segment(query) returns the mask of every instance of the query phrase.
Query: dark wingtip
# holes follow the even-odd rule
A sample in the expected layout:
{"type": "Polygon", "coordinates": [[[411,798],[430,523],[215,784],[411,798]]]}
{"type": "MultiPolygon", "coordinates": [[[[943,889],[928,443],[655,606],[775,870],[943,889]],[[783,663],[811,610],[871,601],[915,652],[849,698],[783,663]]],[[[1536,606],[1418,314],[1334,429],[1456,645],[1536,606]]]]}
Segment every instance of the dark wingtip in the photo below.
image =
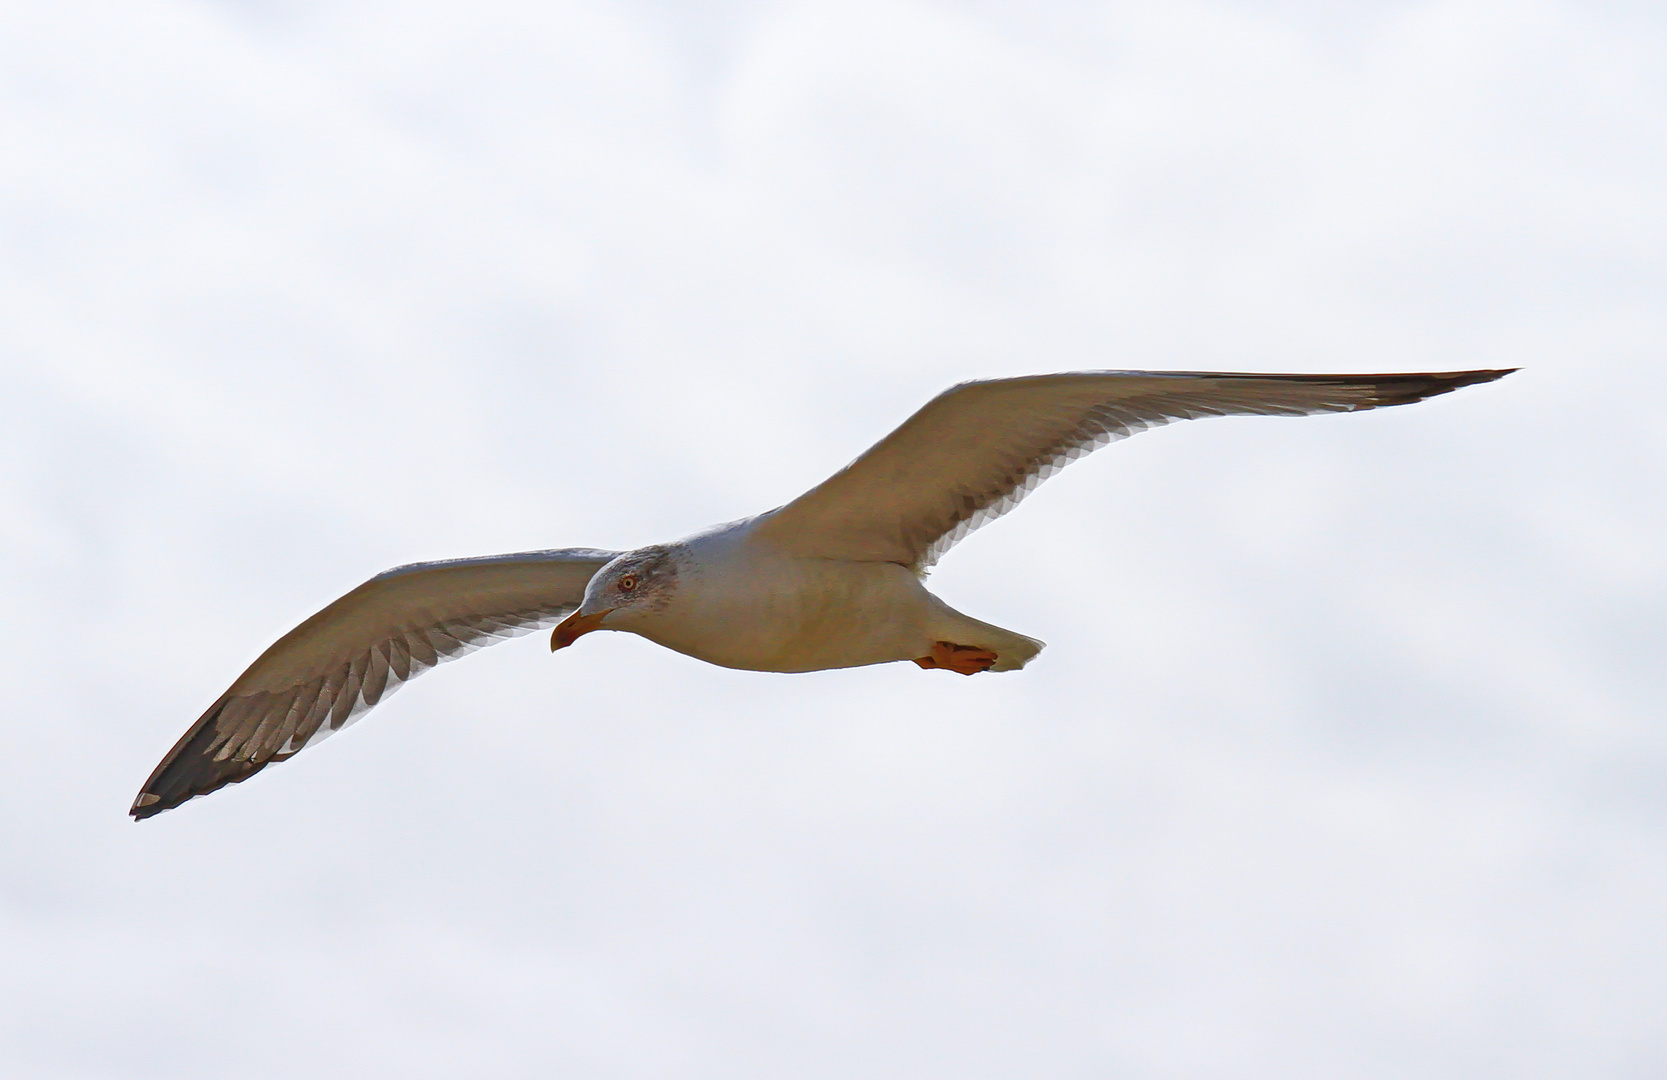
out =
{"type": "Polygon", "coordinates": [[[1485,369],[1469,371],[1366,376],[1359,377],[1359,381],[1375,382],[1377,392],[1373,404],[1380,407],[1412,403],[1455,390],[1461,387],[1495,381],[1519,369],[1485,369]]]}
{"type": "Polygon", "coordinates": [[[161,805],[159,796],[150,792],[141,792],[128,812],[136,821],[146,819],[169,808],[161,805]]]}
{"type": "Polygon", "coordinates": [[[1370,387],[1370,396],[1364,399],[1355,398],[1351,409],[1367,409],[1408,404],[1453,391],[1461,387],[1494,381],[1521,369],[1511,368],[1445,372],[1387,373],[1379,374],[1319,374],[1175,373],[1224,379],[1272,379],[1284,382],[1330,385],[1357,391],[1370,387]]]}
{"type": "Polygon", "coordinates": [[[217,721],[225,704],[224,699],[212,707],[201,717],[164,758],[144,784],[129,813],[137,822],[174,808],[191,799],[248,778],[279,757],[257,762],[241,759],[215,760],[213,753],[217,721]]]}

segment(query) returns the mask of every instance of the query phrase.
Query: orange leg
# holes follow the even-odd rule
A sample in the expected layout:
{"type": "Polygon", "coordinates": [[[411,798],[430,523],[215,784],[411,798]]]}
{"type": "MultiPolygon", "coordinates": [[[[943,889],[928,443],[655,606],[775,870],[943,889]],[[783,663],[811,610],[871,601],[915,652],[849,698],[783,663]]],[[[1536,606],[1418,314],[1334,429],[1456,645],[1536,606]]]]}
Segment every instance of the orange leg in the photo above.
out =
{"type": "Polygon", "coordinates": [[[931,655],[913,660],[923,669],[941,668],[954,671],[964,675],[971,675],[988,670],[998,658],[995,653],[973,647],[941,641],[933,643],[931,655]]]}

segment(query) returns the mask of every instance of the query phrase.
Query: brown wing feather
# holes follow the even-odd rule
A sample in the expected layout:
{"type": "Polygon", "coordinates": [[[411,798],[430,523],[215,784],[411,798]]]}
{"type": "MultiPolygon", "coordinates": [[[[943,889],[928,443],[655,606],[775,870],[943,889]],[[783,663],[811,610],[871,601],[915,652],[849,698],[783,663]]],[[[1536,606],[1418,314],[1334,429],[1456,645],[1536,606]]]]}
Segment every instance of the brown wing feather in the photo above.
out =
{"type": "Polygon", "coordinates": [[[829,558],[894,562],[923,571],[960,538],[1011,509],[1043,480],[1072,461],[1112,441],[1177,420],[1226,415],[1291,415],[1362,410],[1405,404],[1504,376],[1508,369],[1457,372],[1366,375],[1298,375],[1190,372],[1082,372],[965,383],[938,396],[841,472],[760,521],[755,536],[795,553],[829,558]]]}
{"type": "Polygon", "coordinates": [[[250,776],[340,729],[428,668],[493,643],[552,624],[578,606],[590,577],[616,553],[583,549],[571,549],[409,565],[377,576],[324,608],[266,650],[181,738],[148,778],[130,813],[141,820],[250,776]]]}

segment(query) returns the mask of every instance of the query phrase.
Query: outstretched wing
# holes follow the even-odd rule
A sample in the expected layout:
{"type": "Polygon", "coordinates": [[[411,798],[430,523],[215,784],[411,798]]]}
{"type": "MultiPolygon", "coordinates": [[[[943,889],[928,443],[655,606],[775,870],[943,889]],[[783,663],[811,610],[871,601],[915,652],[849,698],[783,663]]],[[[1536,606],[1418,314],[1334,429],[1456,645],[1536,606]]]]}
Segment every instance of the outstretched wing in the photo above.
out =
{"type": "Polygon", "coordinates": [[[1011,509],[1035,486],[1068,463],[1112,441],[1176,420],[1229,415],[1292,415],[1361,410],[1404,404],[1508,375],[1509,369],[1458,372],[1367,375],[1295,375],[1188,372],[1081,372],[964,383],[941,394],[842,471],[760,521],[753,536],[796,554],[837,559],[893,562],[923,571],[962,537],[1011,509]]]}
{"type": "Polygon", "coordinates": [[[381,573],[324,608],[267,649],[180,739],[147,780],[129,813],[141,820],[245,778],[342,728],[423,670],[485,646],[553,623],[578,606],[590,577],[616,553],[584,549],[567,549],[414,564],[381,573]]]}

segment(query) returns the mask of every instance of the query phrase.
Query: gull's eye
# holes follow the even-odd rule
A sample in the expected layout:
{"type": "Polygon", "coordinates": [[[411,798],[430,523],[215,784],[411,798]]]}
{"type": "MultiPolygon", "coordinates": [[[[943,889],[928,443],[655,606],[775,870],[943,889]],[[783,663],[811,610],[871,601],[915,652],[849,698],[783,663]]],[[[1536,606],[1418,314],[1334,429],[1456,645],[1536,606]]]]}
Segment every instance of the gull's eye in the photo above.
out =
{"type": "Polygon", "coordinates": [[[638,586],[638,580],[635,574],[628,573],[619,579],[617,585],[618,589],[623,592],[631,592],[638,586]]]}

